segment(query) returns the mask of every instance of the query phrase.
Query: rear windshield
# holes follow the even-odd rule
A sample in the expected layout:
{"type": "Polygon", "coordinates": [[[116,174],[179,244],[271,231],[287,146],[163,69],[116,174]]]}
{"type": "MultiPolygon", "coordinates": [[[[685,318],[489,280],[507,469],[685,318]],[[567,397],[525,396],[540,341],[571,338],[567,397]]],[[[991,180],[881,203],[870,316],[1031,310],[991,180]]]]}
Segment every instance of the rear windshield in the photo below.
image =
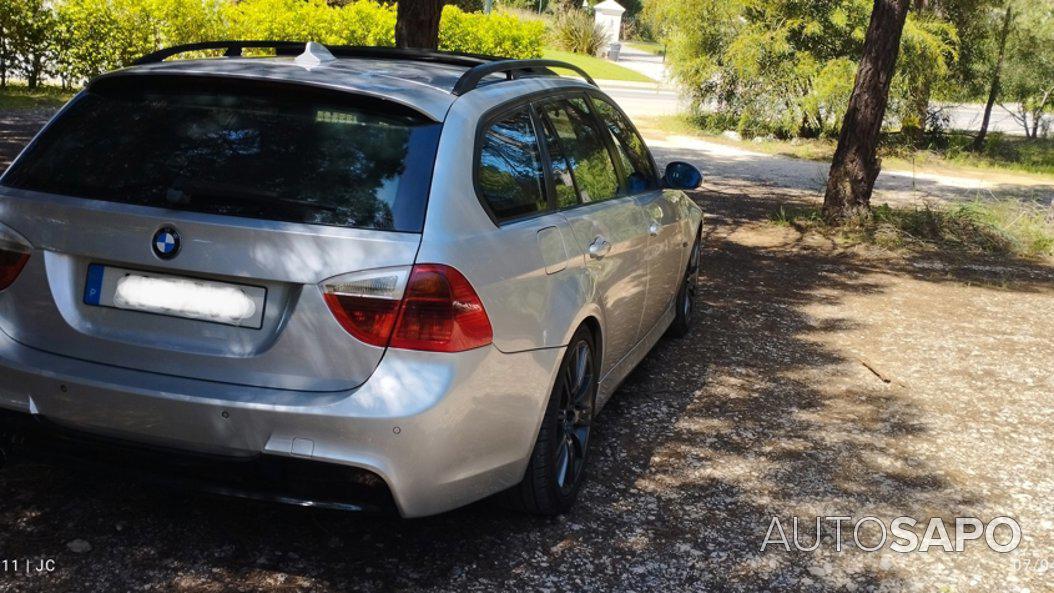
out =
{"type": "Polygon", "coordinates": [[[301,86],[243,81],[148,77],[125,77],[99,81],[74,101],[3,177],[3,184],[16,188],[145,206],[294,222],[408,232],[421,232],[440,125],[408,109],[392,103],[301,86]]]}

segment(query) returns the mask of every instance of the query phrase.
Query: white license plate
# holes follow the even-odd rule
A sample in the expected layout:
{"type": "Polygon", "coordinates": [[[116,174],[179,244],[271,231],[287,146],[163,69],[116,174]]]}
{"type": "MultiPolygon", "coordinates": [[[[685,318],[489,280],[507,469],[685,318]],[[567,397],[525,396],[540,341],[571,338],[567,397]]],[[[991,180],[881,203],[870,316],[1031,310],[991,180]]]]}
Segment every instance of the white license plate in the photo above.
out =
{"type": "Polygon", "coordinates": [[[83,298],[86,304],[169,316],[257,329],[262,327],[267,291],[262,287],[233,284],[126,269],[98,264],[90,264],[83,298]]]}

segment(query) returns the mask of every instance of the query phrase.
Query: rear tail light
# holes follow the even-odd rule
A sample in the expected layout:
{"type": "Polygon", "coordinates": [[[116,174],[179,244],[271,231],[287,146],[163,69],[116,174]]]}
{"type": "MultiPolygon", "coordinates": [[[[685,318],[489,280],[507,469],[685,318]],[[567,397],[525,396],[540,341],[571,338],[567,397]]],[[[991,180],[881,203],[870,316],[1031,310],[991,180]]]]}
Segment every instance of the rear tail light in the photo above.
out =
{"type": "Polygon", "coordinates": [[[325,300],[336,319],[349,334],[368,344],[384,348],[388,345],[397,317],[411,268],[407,267],[381,269],[350,274],[327,280],[322,287],[325,300]]]}
{"type": "Polygon", "coordinates": [[[12,230],[0,224],[0,291],[5,290],[14,283],[30,258],[31,248],[28,242],[12,230]]]}
{"type": "Polygon", "coordinates": [[[326,301],[337,320],[351,334],[362,341],[377,346],[441,352],[459,352],[487,345],[492,342],[492,328],[483,304],[467,279],[453,267],[436,264],[418,264],[410,268],[393,268],[358,273],[327,280],[322,287],[326,301]]]}
{"type": "Polygon", "coordinates": [[[421,264],[414,266],[407,288],[398,322],[390,346],[397,348],[446,352],[459,352],[490,344],[492,340],[492,328],[482,302],[466,278],[459,272],[451,267],[434,264],[421,264]]]}

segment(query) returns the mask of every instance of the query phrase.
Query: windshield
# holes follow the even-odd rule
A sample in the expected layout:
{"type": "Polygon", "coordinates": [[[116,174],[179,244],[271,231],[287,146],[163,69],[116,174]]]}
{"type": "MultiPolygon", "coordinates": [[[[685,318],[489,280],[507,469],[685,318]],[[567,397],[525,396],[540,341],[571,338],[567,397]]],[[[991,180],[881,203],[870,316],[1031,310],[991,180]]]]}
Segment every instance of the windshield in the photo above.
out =
{"type": "Polygon", "coordinates": [[[145,206],[304,223],[408,232],[421,232],[440,125],[395,103],[302,86],[221,79],[129,76],[102,80],[80,95],[9,170],[2,183],[16,188],[145,206]]]}

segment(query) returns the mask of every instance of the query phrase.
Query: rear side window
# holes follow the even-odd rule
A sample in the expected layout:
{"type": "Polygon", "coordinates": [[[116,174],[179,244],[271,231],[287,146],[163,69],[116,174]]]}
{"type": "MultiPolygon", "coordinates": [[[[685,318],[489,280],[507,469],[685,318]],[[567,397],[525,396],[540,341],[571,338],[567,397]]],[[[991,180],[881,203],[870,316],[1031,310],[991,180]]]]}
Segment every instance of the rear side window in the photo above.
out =
{"type": "Polygon", "coordinates": [[[13,167],[3,179],[5,185],[30,190],[146,206],[303,223],[410,232],[421,232],[440,125],[406,108],[389,103],[301,86],[215,79],[130,77],[100,81],[78,98],[13,167]]]}
{"type": "Polygon", "coordinates": [[[626,177],[623,184],[627,192],[634,194],[658,187],[657,179],[650,155],[643,140],[622,113],[608,101],[595,97],[591,100],[599,116],[614,138],[616,151],[622,163],[626,177]]]}
{"type": "Polygon", "coordinates": [[[616,169],[603,139],[604,130],[599,129],[584,96],[552,102],[543,104],[541,109],[555,132],[564,155],[571,166],[582,203],[602,201],[616,197],[620,189],[616,169]]]}
{"type": "Polygon", "coordinates": [[[551,177],[555,191],[556,208],[567,208],[579,204],[579,197],[574,181],[570,163],[564,154],[562,145],[552,123],[549,118],[542,116],[541,121],[544,132],[545,143],[549,157],[551,177]]]}
{"type": "Polygon", "coordinates": [[[494,216],[500,221],[526,216],[545,211],[548,206],[543,188],[544,178],[537,136],[530,113],[526,106],[502,116],[488,127],[483,135],[480,152],[477,182],[480,193],[489,206],[494,216]]]}

